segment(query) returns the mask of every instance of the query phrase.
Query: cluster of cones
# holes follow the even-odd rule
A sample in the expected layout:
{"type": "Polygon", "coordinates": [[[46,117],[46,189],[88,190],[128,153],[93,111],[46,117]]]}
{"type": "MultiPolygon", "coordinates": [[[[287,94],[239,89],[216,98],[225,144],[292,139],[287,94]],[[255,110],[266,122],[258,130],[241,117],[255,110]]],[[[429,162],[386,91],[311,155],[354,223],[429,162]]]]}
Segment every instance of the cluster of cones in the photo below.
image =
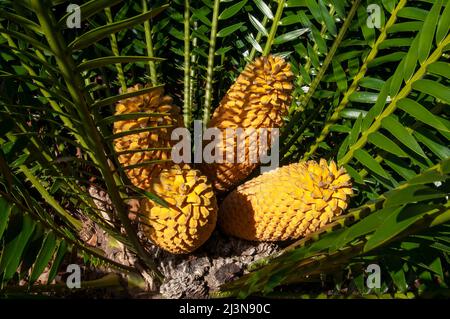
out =
{"type": "MultiPolygon", "coordinates": [[[[317,230],[345,210],[349,197],[352,193],[350,178],[342,168],[338,168],[335,163],[322,160],[318,163],[312,161],[292,164],[263,174],[237,187],[259,165],[259,161],[250,160],[250,155],[258,144],[248,138],[244,140],[245,161],[227,158],[220,163],[202,164],[197,169],[188,164],[176,165],[170,160],[171,149],[174,143],[171,139],[172,130],[183,125],[179,110],[161,88],[156,88],[148,93],[121,101],[116,105],[116,115],[124,115],[123,119],[114,123],[114,133],[119,137],[113,141],[119,161],[133,185],[157,195],[169,204],[164,206],[144,198],[140,206],[140,218],[145,234],[159,247],[176,254],[192,252],[199,247],[210,237],[216,226],[216,221],[226,234],[249,240],[274,241],[299,238],[317,230]],[[219,208],[215,194],[230,191],[219,208]]],[[[283,126],[283,117],[287,115],[291,100],[293,74],[284,59],[274,56],[260,57],[245,68],[217,107],[208,126],[218,128],[222,133],[229,129],[256,129],[264,128],[269,131],[283,126]]],[[[219,145],[225,153],[232,147],[232,154],[237,154],[237,141],[235,137],[225,137],[219,145]]],[[[140,86],[135,86],[132,90],[137,90],[140,86]]]]}

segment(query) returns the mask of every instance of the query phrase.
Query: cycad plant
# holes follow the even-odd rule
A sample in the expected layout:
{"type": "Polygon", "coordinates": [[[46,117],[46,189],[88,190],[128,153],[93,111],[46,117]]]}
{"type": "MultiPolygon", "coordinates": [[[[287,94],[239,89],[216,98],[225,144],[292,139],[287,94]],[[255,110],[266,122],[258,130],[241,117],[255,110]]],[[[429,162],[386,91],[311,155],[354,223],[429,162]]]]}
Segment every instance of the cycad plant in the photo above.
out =
{"type": "Polygon", "coordinates": [[[117,102],[164,88],[178,106],[182,106],[184,126],[192,130],[194,118],[207,125],[215,108],[244,67],[258,56],[279,55],[290,63],[294,76],[293,99],[280,136],[280,164],[324,158],[344,167],[353,180],[353,192],[349,211],[316,232],[291,244],[275,255],[252,264],[244,276],[223,286],[215,295],[244,297],[255,294],[282,298],[341,297],[408,297],[449,295],[450,212],[449,207],[450,139],[449,100],[450,1],[441,0],[408,1],[404,0],[244,0],[160,1],[92,0],[73,6],[66,0],[0,0],[0,293],[53,290],[51,285],[66,258],[79,255],[88,264],[132,277],[142,275],[143,269],[156,280],[162,279],[154,258],[143,245],[135,224],[129,217],[129,204],[132,199],[146,198],[162,205],[169,205],[152,193],[132,186],[126,174],[127,170],[161,162],[156,160],[142,162],[131,167],[120,165],[113,141],[124,136],[158,129],[153,126],[113,134],[113,122],[162,115],[158,113],[133,113],[114,115],[117,102]],[[110,246],[121,245],[138,257],[134,265],[123,264],[83,240],[83,234],[93,223],[107,234],[110,246]],[[378,264],[382,275],[381,287],[368,287],[365,282],[367,265],[378,264]],[[105,192],[112,210],[103,210],[91,189],[105,192]],[[34,284],[44,270],[48,271],[47,285],[43,287],[34,284]],[[148,84],[136,90],[126,91],[136,84],[148,84]],[[29,284],[24,288],[18,284],[24,279],[29,284]]]}

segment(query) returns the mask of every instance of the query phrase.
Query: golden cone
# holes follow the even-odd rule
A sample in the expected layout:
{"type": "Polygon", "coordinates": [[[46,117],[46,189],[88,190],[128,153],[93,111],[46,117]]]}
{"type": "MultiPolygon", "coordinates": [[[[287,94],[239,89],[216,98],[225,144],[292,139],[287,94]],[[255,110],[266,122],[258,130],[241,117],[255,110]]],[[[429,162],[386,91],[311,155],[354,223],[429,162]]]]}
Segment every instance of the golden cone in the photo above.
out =
{"type": "Polygon", "coordinates": [[[329,164],[322,158],[319,163],[312,161],[297,163],[285,166],[263,174],[247,182],[240,186],[227,196],[220,208],[219,215],[219,225],[224,232],[230,235],[249,240],[266,241],[276,241],[300,238],[316,231],[328,223],[332,218],[341,214],[346,209],[349,198],[352,193],[350,177],[343,168],[338,169],[334,161],[329,164]]]}
{"type": "MultiPolygon", "coordinates": [[[[222,133],[224,137],[223,143],[219,142],[225,157],[226,152],[234,151],[234,159],[226,160],[222,163],[203,164],[200,169],[206,174],[216,189],[222,191],[228,190],[250,175],[253,170],[259,165],[260,157],[256,155],[256,162],[249,154],[259,154],[259,136],[256,137],[257,143],[253,142],[250,137],[245,138],[245,158],[238,163],[237,139],[233,137],[225,137],[226,128],[255,129],[257,134],[259,128],[266,128],[270,134],[272,128],[280,128],[283,124],[283,116],[287,115],[288,109],[291,103],[292,82],[293,74],[290,69],[290,65],[280,57],[270,56],[258,58],[252,63],[248,65],[228,91],[215,111],[207,127],[217,127],[222,133]]],[[[270,147],[270,138],[267,143],[270,147]]]]}
{"type": "MultiPolygon", "coordinates": [[[[118,157],[119,163],[126,169],[126,173],[132,184],[142,189],[146,189],[150,186],[151,176],[155,176],[164,168],[169,167],[174,164],[170,161],[171,155],[170,149],[173,145],[171,138],[171,134],[174,128],[182,126],[182,119],[178,107],[172,105],[172,98],[168,96],[164,96],[164,92],[162,88],[158,88],[147,93],[120,101],[116,106],[116,111],[115,115],[119,115],[133,113],[145,113],[142,115],[153,113],[162,113],[162,115],[148,116],[124,120],[116,121],[113,128],[113,134],[119,134],[131,130],[137,130],[152,127],[153,129],[122,136],[114,140],[114,147],[116,152],[120,153],[118,157]],[[158,163],[148,163],[152,161],[162,161],[158,163]],[[136,165],[135,167],[125,168],[136,165]]],[[[133,92],[141,88],[140,84],[128,89],[128,92],[133,92]]]]}
{"type": "Polygon", "coordinates": [[[215,228],[217,217],[217,202],[212,187],[205,177],[198,170],[192,169],[187,165],[181,166],[175,165],[168,169],[164,169],[158,177],[153,178],[151,186],[148,190],[166,201],[171,206],[166,208],[148,199],[142,199],[140,213],[144,232],[154,243],[163,249],[175,254],[188,253],[193,251],[202,245],[210,236],[215,228]]]}

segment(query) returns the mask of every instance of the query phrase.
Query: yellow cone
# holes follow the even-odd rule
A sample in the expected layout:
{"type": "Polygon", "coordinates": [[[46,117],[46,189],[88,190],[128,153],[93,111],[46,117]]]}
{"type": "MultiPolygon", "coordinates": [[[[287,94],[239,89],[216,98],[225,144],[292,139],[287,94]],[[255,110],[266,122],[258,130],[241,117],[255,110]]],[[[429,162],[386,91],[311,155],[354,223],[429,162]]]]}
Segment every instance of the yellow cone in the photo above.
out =
{"type": "MultiPolygon", "coordinates": [[[[226,128],[256,129],[267,128],[270,133],[272,128],[280,128],[283,124],[283,118],[287,113],[291,100],[293,74],[290,69],[290,65],[279,57],[269,56],[259,58],[247,66],[229,90],[214,113],[208,126],[218,128],[225,136],[226,128]]],[[[259,142],[254,143],[249,136],[244,142],[245,148],[245,159],[239,164],[237,160],[237,139],[229,136],[221,145],[223,152],[234,150],[235,156],[233,160],[227,160],[223,163],[203,164],[200,168],[207,176],[217,190],[224,191],[230,189],[248,176],[259,164],[259,155],[254,162],[249,154],[258,154],[258,148],[259,142]]]]}
{"type": "MultiPolygon", "coordinates": [[[[152,127],[153,129],[122,136],[114,140],[114,148],[119,154],[118,159],[121,165],[126,169],[126,173],[132,184],[142,189],[146,189],[150,186],[151,176],[157,175],[164,168],[170,167],[173,163],[170,160],[171,151],[170,148],[174,145],[170,137],[174,128],[182,126],[182,119],[178,107],[172,105],[172,98],[165,96],[162,88],[158,88],[148,93],[120,101],[116,106],[116,111],[115,115],[120,115],[134,113],[142,113],[147,116],[136,118],[117,121],[114,123],[113,134],[119,134],[131,130],[137,130],[152,127]],[[159,115],[149,116],[151,113],[160,113],[159,115]],[[162,161],[159,163],[147,163],[152,161],[162,161]]],[[[141,86],[137,85],[127,91],[132,92],[141,88],[141,86]]]]}
{"type": "Polygon", "coordinates": [[[343,168],[338,169],[333,161],[329,164],[322,158],[319,163],[312,161],[291,164],[263,174],[247,182],[240,186],[227,196],[220,208],[219,215],[219,225],[224,232],[230,235],[249,240],[266,241],[276,241],[299,238],[316,231],[328,223],[332,218],[341,214],[346,209],[349,198],[352,193],[350,177],[343,168]]]}
{"type": "Polygon", "coordinates": [[[169,208],[164,207],[148,199],[142,199],[141,204],[141,220],[145,234],[157,245],[163,249],[175,254],[188,253],[193,251],[202,245],[210,236],[215,228],[217,217],[217,202],[211,185],[204,176],[198,170],[192,169],[186,164],[182,167],[175,165],[168,169],[164,169],[159,176],[154,178],[148,191],[152,192],[170,204],[169,208]]]}

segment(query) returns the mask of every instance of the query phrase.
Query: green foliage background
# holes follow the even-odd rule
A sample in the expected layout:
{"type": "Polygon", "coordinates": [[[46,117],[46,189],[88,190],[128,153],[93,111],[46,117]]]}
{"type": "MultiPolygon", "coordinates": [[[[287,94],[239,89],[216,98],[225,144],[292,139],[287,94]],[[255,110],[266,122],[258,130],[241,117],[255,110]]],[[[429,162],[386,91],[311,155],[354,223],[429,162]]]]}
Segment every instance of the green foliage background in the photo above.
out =
{"type": "MultiPolygon", "coordinates": [[[[429,297],[449,294],[450,211],[449,206],[450,138],[449,101],[450,2],[442,0],[407,1],[403,0],[346,1],[326,0],[251,0],[148,1],[100,0],[81,2],[81,28],[66,28],[68,0],[0,0],[0,285],[2,293],[14,290],[21,279],[29,281],[29,292],[37,288],[32,285],[50,263],[49,285],[55,277],[63,259],[70,252],[83,257],[86,263],[132,274],[138,271],[109,259],[100,251],[85,244],[80,238],[81,216],[90,219],[136,254],[156,278],[161,277],[151,256],[143,248],[127,215],[126,199],[144,196],[159,200],[154,195],[131,188],[112,148],[111,123],[120,118],[113,115],[114,102],[163,86],[183,109],[185,124],[190,128],[193,119],[209,120],[211,112],[248,62],[269,52],[284,56],[291,63],[295,76],[294,98],[281,138],[281,163],[320,158],[336,159],[353,178],[355,194],[351,202],[351,210],[322,230],[289,246],[280,254],[252,265],[250,273],[224,287],[217,296],[246,296],[256,294],[280,297],[429,297]],[[115,210],[108,219],[97,208],[87,190],[92,183],[108,192],[115,210]],[[381,289],[367,289],[364,268],[371,263],[380,264],[383,275],[381,289]],[[380,14],[380,28],[368,28],[368,6],[376,4],[380,14]],[[133,93],[124,93],[126,88],[137,83],[148,83],[152,85],[133,93]]],[[[126,118],[135,118],[143,115],[131,114],[126,118]]]]}

